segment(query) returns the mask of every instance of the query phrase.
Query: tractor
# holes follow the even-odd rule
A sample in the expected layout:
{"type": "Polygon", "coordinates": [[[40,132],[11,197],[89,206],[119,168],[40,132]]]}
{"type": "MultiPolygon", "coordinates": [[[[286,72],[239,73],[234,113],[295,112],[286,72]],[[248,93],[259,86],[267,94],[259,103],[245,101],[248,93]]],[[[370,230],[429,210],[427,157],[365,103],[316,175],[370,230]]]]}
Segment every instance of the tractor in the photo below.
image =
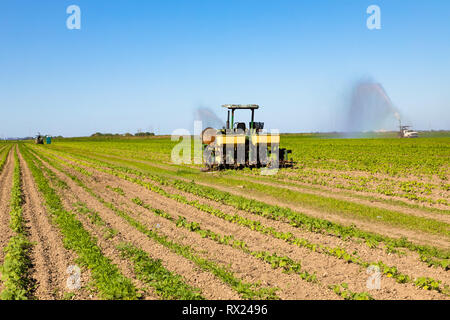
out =
{"type": "Polygon", "coordinates": [[[42,144],[43,146],[44,142],[44,135],[43,137],[40,133],[36,136],[35,140],[35,144],[42,144]]]}
{"type": "Polygon", "coordinates": [[[399,136],[401,138],[418,138],[418,132],[411,130],[411,126],[408,126],[402,125],[401,121],[399,121],[399,129],[400,127],[399,136]]]}
{"type": "Polygon", "coordinates": [[[221,129],[216,129],[209,127],[203,130],[201,138],[203,147],[203,160],[204,166],[201,170],[204,172],[211,171],[228,169],[257,168],[265,167],[270,168],[280,168],[293,167],[294,163],[292,159],[288,160],[288,156],[293,151],[279,148],[280,140],[280,134],[269,134],[264,132],[264,122],[255,122],[254,118],[255,110],[259,109],[259,105],[238,105],[228,104],[221,107],[228,109],[228,115],[226,126],[221,129]],[[251,120],[247,126],[245,122],[235,122],[235,112],[238,110],[251,110],[251,120]]]}

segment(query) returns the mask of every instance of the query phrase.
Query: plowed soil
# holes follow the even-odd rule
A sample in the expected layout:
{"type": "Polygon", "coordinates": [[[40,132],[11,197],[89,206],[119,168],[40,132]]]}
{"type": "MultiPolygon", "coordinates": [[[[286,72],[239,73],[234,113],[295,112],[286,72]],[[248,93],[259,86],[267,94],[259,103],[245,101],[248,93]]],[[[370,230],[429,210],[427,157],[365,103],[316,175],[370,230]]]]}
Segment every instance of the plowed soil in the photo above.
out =
{"type": "MultiPolygon", "coordinates": [[[[277,288],[276,294],[281,299],[343,299],[330,288],[335,285],[346,284],[352,293],[368,293],[375,299],[449,299],[448,293],[422,289],[411,283],[398,283],[394,278],[382,276],[380,289],[374,290],[367,287],[368,274],[366,268],[320,251],[313,251],[239,224],[227,221],[190,205],[152,191],[138,184],[94,168],[77,163],[55,149],[26,145],[17,149],[22,174],[23,214],[28,236],[33,245],[31,251],[32,266],[28,274],[36,284],[32,294],[36,299],[98,299],[101,295],[93,283],[90,271],[86,266],[81,267],[81,289],[70,290],[67,285],[69,267],[78,265],[77,253],[65,248],[62,233],[52,220],[50,212],[25,160],[26,154],[21,153],[22,148],[34,155],[50,185],[57,193],[65,210],[74,214],[95,241],[102,253],[139,291],[142,299],[155,300],[161,298],[154,288],[140,280],[132,262],[123,257],[117,248],[119,244],[128,243],[143,250],[150,258],[160,260],[165,268],[174,274],[180,275],[185,283],[200,290],[205,299],[243,299],[238,291],[209,270],[156,241],[116,212],[121,211],[150,230],[181,246],[189,247],[195,255],[231,272],[236,278],[257,288],[277,288]],[[317,281],[306,281],[296,273],[287,273],[248,252],[263,252],[276,256],[283,256],[301,264],[301,270],[316,275],[317,281]],[[180,227],[176,222],[180,217],[199,224],[200,228],[222,236],[230,236],[246,244],[247,251],[234,246],[223,244],[201,235],[193,229],[180,227]],[[88,211],[97,215],[96,220],[78,208],[82,205],[88,211]],[[150,209],[137,204],[136,198],[141,199],[150,209]],[[170,216],[172,220],[156,215],[155,211],[170,216]]],[[[412,278],[427,277],[440,281],[441,289],[450,284],[450,273],[441,267],[430,267],[419,259],[419,253],[404,249],[401,253],[389,253],[382,245],[372,247],[357,239],[344,240],[334,235],[297,228],[282,220],[276,221],[158,183],[146,177],[138,177],[143,181],[150,183],[173,195],[180,195],[190,201],[209,206],[225,213],[256,221],[279,232],[289,232],[295,237],[304,239],[314,244],[343,249],[358,256],[364,261],[374,263],[381,261],[388,266],[394,266],[402,273],[412,278]]],[[[248,192],[243,188],[226,187],[209,183],[197,182],[213,188],[270,204],[289,208],[313,217],[325,218],[343,225],[355,224],[360,229],[394,237],[405,237],[418,243],[431,245],[441,248],[448,248],[449,244],[446,238],[411,230],[370,223],[359,220],[314,210],[297,204],[248,192]]],[[[0,177],[0,247],[4,248],[13,234],[9,226],[9,209],[14,167],[14,154],[10,152],[0,177]]],[[[399,212],[424,217],[433,217],[431,213],[414,209],[400,208],[399,212]]],[[[370,201],[360,201],[356,198],[334,195],[342,199],[370,206],[370,201]]],[[[373,206],[393,210],[397,207],[378,203],[373,206]]],[[[448,215],[439,215],[436,219],[443,222],[450,222],[448,215]]],[[[300,186],[289,189],[300,192],[308,192],[300,186]]],[[[326,191],[309,191],[326,197],[326,191]]],[[[267,182],[268,186],[276,188],[280,184],[267,182]]],[[[0,264],[4,261],[3,249],[0,253],[0,264]]],[[[250,181],[252,177],[244,177],[242,181],[250,181]]]]}
{"type": "MultiPolygon", "coordinates": [[[[87,167],[83,167],[91,176],[83,175],[72,167],[65,166],[64,170],[75,176],[95,192],[149,227],[154,228],[157,224],[161,232],[168,237],[202,252],[204,257],[221,264],[230,264],[233,271],[247,281],[260,282],[265,285],[280,288],[279,296],[283,299],[330,299],[339,298],[326,287],[338,283],[347,283],[353,291],[361,292],[366,290],[367,273],[365,269],[337,258],[296,246],[207,214],[190,206],[165,197],[133,183],[109,174],[87,167]],[[201,227],[222,235],[232,235],[236,238],[246,242],[251,250],[269,252],[287,256],[296,261],[300,261],[305,270],[318,276],[321,284],[314,284],[301,280],[298,275],[287,275],[278,270],[274,270],[267,264],[234,248],[218,244],[211,240],[205,239],[197,234],[184,229],[177,228],[174,223],[157,216],[131,201],[136,196],[152,207],[166,212],[174,217],[183,216],[189,221],[199,222],[201,227]],[[118,188],[123,191],[123,196],[115,192],[111,188],[118,188]]],[[[389,254],[380,248],[372,249],[363,244],[353,241],[344,241],[335,237],[300,230],[280,221],[275,221],[257,216],[165,186],[158,185],[173,194],[181,194],[189,199],[210,205],[227,213],[236,214],[255,220],[281,231],[288,231],[299,237],[305,238],[313,242],[335,247],[342,247],[350,252],[357,251],[360,257],[376,262],[380,260],[389,265],[394,265],[401,271],[413,277],[427,276],[449,283],[449,273],[441,269],[428,267],[419,261],[417,254],[410,252],[403,255],[389,254]]],[[[383,278],[383,286],[381,290],[370,291],[375,299],[441,299],[446,297],[436,292],[419,289],[411,284],[400,284],[390,278],[383,278]]],[[[69,184],[72,192],[94,207],[109,222],[118,228],[120,234],[130,239],[132,234],[140,234],[130,228],[124,226],[125,222],[116,216],[62,173],[47,164],[59,177],[69,184]]],[[[73,166],[80,166],[59,154],[60,159],[73,166]]],[[[257,198],[235,190],[226,189],[226,191],[253,198],[257,198]]],[[[175,261],[183,261],[181,257],[174,257],[175,261]]],[[[211,289],[203,285],[208,293],[211,289]]],[[[207,295],[212,298],[218,298],[213,295],[207,295]]]]}

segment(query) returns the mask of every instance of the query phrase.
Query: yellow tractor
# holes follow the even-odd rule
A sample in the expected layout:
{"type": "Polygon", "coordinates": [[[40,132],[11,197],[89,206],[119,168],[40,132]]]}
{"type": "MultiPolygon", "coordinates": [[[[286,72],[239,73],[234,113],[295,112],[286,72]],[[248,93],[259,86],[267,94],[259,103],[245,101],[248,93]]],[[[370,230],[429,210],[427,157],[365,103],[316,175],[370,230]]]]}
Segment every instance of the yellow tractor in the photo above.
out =
{"type": "Polygon", "coordinates": [[[280,137],[279,133],[266,133],[263,131],[264,127],[264,123],[254,121],[255,110],[259,109],[259,105],[230,105],[221,106],[229,110],[226,125],[223,129],[206,128],[202,133],[203,155],[204,168],[201,171],[208,171],[228,169],[237,169],[246,167],[255,168],[259,168],[263,167],[274,168],[293,167],[294,163],[292,159],[288,160],[288,155],[292,153],[291,150],[279,149],[280,137]],[[251,110],[251,120],[247,128],[246,122],[235,122],[235,110],[251,110]]]}

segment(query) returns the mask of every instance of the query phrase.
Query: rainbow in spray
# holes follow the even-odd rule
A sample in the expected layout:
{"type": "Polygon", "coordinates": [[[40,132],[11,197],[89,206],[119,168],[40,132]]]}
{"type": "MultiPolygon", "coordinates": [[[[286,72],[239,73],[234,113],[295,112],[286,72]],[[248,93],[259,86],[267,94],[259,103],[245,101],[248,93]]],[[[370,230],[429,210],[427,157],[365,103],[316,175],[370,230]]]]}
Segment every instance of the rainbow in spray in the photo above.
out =
{"type": "Polygon", "coordinates": [[[392,120],[395,119],[400,120],[400,113],[394,106],[390,98],[381,84],[373,81],[360,81],[353,88],[348,110],[347,125],[347,130],[352,132],[373,131],[389,128],[393,126],[392,120]]]}

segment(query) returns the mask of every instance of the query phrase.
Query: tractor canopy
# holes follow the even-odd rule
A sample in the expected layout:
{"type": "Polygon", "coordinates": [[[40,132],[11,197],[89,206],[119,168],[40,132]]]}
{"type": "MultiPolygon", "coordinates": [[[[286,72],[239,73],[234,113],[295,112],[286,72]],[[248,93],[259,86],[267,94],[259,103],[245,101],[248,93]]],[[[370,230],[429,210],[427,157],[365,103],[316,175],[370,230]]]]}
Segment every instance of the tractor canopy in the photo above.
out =
{"type": "Polygon", "coordinates": [[[259,109],[259,105],[253,104],[244,105],[240,104],[226,104],[221,106],[230,110],[241,109],[247,109],[252,110],[259,109]]]}
{"type": "MultiPolygon", "coordinates": [[[[226,125],[226,129],[233,130],[235,125],[234,120],[234,116],[235,110],[251,110],[251,121],[249,124],[249,129],[253,130],[254,129],[258,129],[256,128],[255,128],[254,115],[254,111],[258,109],[259,109],[259,105],[253,104],[226,104],[221,106],[228,109],[228,116],[226,125]],[[230,109],[231,111],[231,122],[230,119],[230,109]]],[[[236,129],[241,129],[245,131],[245,123],[236,123],[236,129]]],[[[259,122],[258,127],[259,129],[261,125],[259,122]]]]}

